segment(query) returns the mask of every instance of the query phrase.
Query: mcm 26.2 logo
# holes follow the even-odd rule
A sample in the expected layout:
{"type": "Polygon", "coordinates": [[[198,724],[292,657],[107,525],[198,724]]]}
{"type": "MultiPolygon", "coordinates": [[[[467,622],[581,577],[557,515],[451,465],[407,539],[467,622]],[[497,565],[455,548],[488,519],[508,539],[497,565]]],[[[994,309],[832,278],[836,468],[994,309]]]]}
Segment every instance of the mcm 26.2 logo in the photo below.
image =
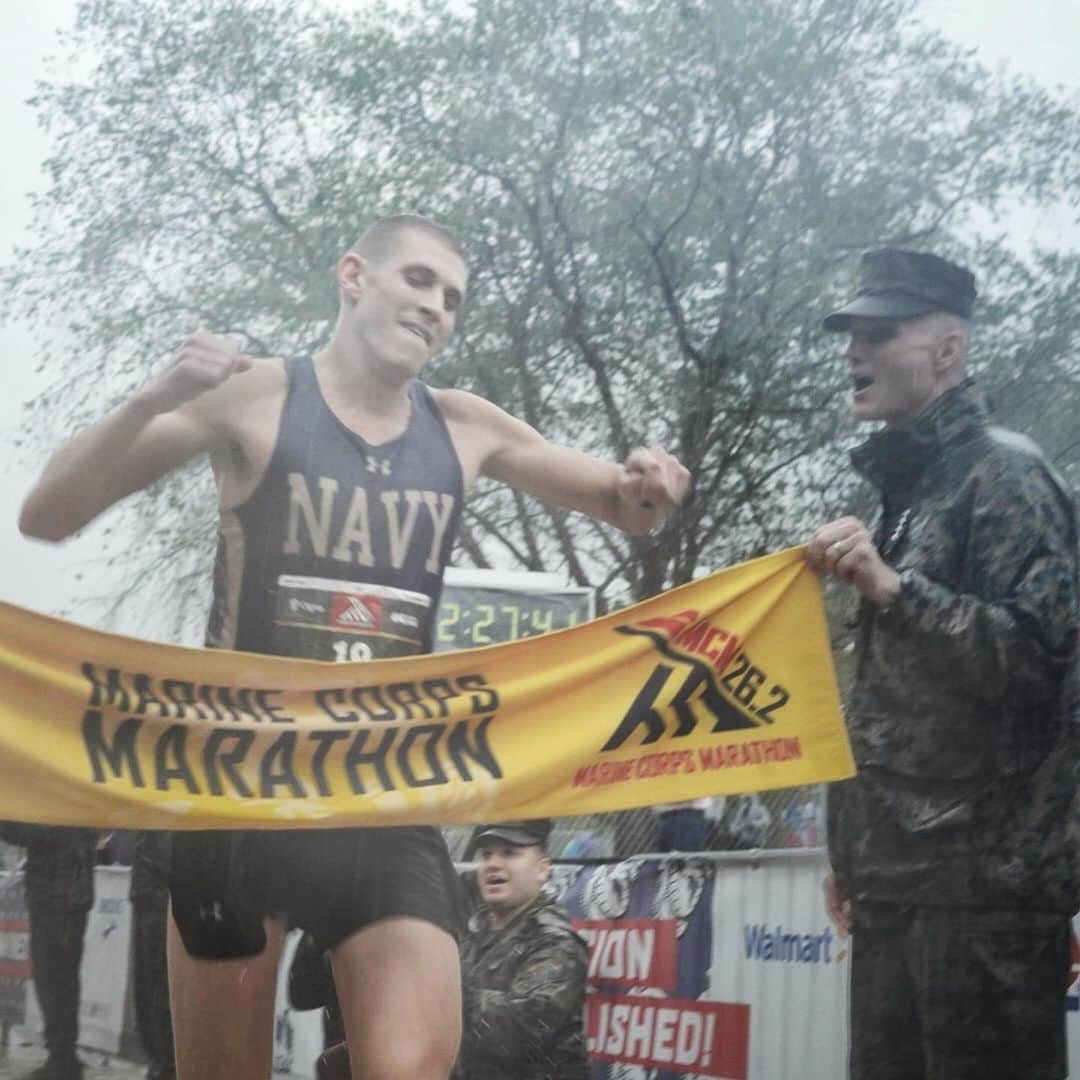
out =
{"type": "Polygon", "coordinates": [[[711,733],[745,730],[773,723],[777,713],[789,703],[790,693],[750,661],[737,634],[711,623],[694,609],[615,628],[619,634],[648,636],[662,657],[616,729],[600,750],[609,751],[622,747],[641,729],[640,744],[652,744],[665,737],[678,738],[691,734],[700,722],[711,722],[711,733]],[[670,730],[664,714],[675,720],[670,730]]]}

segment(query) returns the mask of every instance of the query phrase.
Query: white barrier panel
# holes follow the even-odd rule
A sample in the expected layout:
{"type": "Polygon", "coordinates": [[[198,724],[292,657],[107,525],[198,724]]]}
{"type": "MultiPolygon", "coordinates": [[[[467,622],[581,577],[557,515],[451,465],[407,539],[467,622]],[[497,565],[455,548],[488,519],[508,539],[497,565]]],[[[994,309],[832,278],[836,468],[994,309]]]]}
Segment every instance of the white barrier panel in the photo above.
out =
{"type": "MultiPolygon", "coordinates": [[[[131,907],[128,897],[130,870],[126,867],[96,867],[94,877],[94,901],[88,920],[80,971],[81,993],[79,1012],[79,1046],[112,1054],[119,1050],[124,1016],[124,1002],[127,989],[128,959],[131,946],[131,907]]],[[[27,983],[26,1028],[38,1034],[42,1031],[43,1024],[32,982],[27,983]]]]}
{"type": "Polygon", "coordinates": [[[781,1077],[802,1077],[808,1080],[840,1080],[847,1071],[847,1020],[846,1001],[850,951],[848,941],[840,938],[824,909],[822,882],[826,872],[825,859],[813,856],[779,855],[762,861],[723,863],[714,881],[712,949],[709,997],[748,1004],[750,1011],[750,1049],[748,1077],[752,1080],[774,1080],[781,1077]]]}
{"type": "Polygon", "coordinates": [[[128,897],[130,870],[126,867],[97,867],[95,873],[95,895],[87,926],[81,969],[80,1036],[82,1045],[114,1053],[119,1049],[123,1025],[132,931],[132,909],[128,897]]]}
{"type": "Polygon", "coordinates": [[[277,978],[274,1033],[273,1066],[276,1073],[283,1073],[296,1080],[313,1080],[315,1061],[323,1049],[324,1033],[321,1009],[298,1011],[289,1006],[287,988],[289,968],[302,934],[299,930],[290,933],[287,937],[277,978]]]}

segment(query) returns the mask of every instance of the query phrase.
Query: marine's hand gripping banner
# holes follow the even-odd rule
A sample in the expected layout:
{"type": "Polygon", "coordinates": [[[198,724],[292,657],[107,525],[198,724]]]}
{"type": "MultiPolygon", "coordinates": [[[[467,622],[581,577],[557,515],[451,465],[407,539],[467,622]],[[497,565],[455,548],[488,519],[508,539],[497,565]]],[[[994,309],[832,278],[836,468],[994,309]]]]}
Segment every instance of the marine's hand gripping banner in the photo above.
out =
{"type": "Polygon", "coordinates": [[[0,605],[0,818],[85,826],[191,829],[443,823],[570,815],[844,778],[854,767],[840,714],[819,582],[805,564],[802,549],[791,549],[726,570],[592,622],[551,635],[475,650],[382,661],[337,664],[155,644],[99,632],[8,605],[0,605]]]}

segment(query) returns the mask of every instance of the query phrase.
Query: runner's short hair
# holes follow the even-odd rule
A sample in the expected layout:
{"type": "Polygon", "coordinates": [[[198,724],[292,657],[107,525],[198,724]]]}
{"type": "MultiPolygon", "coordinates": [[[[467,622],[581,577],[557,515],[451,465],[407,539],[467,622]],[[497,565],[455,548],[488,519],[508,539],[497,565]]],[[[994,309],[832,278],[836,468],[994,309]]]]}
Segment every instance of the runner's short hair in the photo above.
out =
{"type": "Polygon", "coordinates": [[[468,252],[451,230],[433,219],[411,214],[399,214],[378,219],[368,227],[355,243],[351,250],[375,263],[380,262],[388,257],[401,233],[410,230],[421,231],[438,240],[468,264],[468,252]]]}

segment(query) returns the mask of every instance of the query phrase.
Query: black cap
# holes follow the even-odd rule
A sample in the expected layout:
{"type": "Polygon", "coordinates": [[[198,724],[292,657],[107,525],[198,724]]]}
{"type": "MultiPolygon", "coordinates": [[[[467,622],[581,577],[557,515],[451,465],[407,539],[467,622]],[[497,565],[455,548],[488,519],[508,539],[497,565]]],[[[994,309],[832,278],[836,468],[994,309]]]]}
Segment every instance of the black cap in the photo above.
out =
{"type": "Polygon", "coordinates": [[[535,819],[523,821],[513,821],[484,825],[473,836],[470,847],[474,848],[483,845],[486,841],[495,840],[515,846],[536,846],[545,847],[551,830],[552,824],[550,819],[535,819]]]}
{"type": "Polygon", "coordinates": [[[860,285],[853,300],[824,319],[825,330],[842,332],[848,330],[852,317],[905,319],[940,311],[945,311],[969,318],[977,295],[974,275],[964,268],[932,254],[891,248],[885,248],[863,254],[860,266],[860,285]]]}

